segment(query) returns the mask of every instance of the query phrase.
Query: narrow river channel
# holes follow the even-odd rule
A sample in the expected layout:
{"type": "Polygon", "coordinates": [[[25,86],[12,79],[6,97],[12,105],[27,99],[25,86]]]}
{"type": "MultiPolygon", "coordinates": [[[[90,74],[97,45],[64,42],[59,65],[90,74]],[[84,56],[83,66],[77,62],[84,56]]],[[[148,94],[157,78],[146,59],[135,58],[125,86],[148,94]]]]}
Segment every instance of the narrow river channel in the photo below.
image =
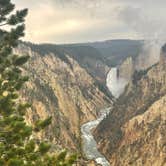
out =
{"type": "Polygon", "coordinates": [[[102,165],[103,166],[110,166],[109,162],[106,159],[98,150],[97,148],[97,144],[92,134],[92,129],[94,129],[104,118],[109,112],[110,108],[106,108],[106,109],[101,110],[100,115],[101,116],[97,119],[93,121],[91,121],[87,123],[82,125],[81,130],[82,134],[83,146],[83,151],[87,158],[90,159],[95,160],[97,163],[102,165]]]}
{"type": "MultiPolygon", "coordinates": [[[[83,151],[86,157],[89,159],[95,160],[97,163],[102,165],[103,166],[110,166],[110,165],[106,158],[99,152],[97,148],[97,144],[92,134],[92,129],[96,128],[97,126],[104,118],[109,112],[110,108],[106,108],[106,109],[101,110],[100,115],[96,120],[88,122],[87,123],[82,125],[81,130],[82,134],[83,146],[83,151]]],[[[119,96],[123,91],[127,82],[127,81],[123,79],[118,77],[117,70],[117,68],[112,68],[107,75],[106,84],[108,88],[115,98],[118,98],[119,96]]]]}

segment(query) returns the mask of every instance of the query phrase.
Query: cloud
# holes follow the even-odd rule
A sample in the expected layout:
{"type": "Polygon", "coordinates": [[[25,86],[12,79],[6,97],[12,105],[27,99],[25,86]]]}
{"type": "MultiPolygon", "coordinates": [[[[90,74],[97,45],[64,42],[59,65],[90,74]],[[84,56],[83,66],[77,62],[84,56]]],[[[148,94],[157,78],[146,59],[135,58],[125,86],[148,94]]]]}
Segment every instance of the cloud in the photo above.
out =
{"type": "Polygon", "coordinates": [[[29,13],[26,24],[27,26],[27,34],[25,39],[35,42],[54,42],[58,43],[77,42],[81,42],[93,40],[99,40],[117,38],[150,38],[161,37],[165,35],[165,33],[163,30],[166,26],[166,22],[164,4],[166,4],[165,0],[160,0],[152,2],[152,0],[142,0],[138,1],[128,0],[42,0],[38,1],[30,0],[13,0],[19,8],[29,7],[29,13]]]}
{"type": "MultiPolygon", "coordinates": [[[[156,13],[151,12],[154,10],[152,8],[144,10],[142,8],[129,6],[125,7],[119,11],[119,17],[129,28],[133,29],[142,36],[142,38],[149,40],[154,39],[165,39],[164,34],[165,34],[166,22],[166,16],[155,12],[156,13]]],[[[160,12],[162,12],[161,10],[160,12]]]]}
{"type": "Polygon", "coordinates": [[[50,0],[49,1],[43,0],[37,3],[36,1],[31,3],[32,0],[28,2],[23,0],[15,0],[19,7],[29,7],[29,13],[26,24],[27,25],[26,36],[26,40],[38,42],[55,42],[59,43],[68,42],[80,42],[90,40],[96,40],[103,39],[108,36],[108,32],[112,29],[119,28],[118,22],[115,18],[115,14],[113,10],[115,6],[114,5],[110,6],[102,1],[101,0],[87,1],[70,0],[68,1],[62,0],[58,0],[54,1],[50,0]]]}
{"type": "Polygon", "coordinates": [[[143,5],[143,0],[142,2],[141,0],[139,4],[135,4],[129,3],[131,4],[123,7],[124,8],[119,9],[119,18],[123,23],[127,25],[129,29],[134,30],[140,37],[141,35],[144,40],[145,38],[144,45],[142,51],[138,57],[137,60],[136,68],[139,69],[144,69],[158,62],[160,55],[161,48],[166,41],[166,35],[165,31],[166,27],[166,15],[164,14],[165,10],[163,6],[162,5],[166,4],[166,2],[165,2],[161,0],[157,1],[159,3],[150,3],[150,1],[149,0],[145,0],[143,5]]]}

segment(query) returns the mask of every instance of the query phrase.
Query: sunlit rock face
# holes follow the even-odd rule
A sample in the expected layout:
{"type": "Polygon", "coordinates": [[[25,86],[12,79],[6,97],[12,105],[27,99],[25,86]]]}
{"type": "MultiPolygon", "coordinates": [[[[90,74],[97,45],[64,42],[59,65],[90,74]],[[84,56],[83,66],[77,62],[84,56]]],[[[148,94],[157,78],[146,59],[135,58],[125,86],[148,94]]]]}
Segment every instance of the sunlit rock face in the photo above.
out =
{"type": "Polygon", "coordinates": [[[124,62],[123,60],[123,64],[122,62],[118,67],[119,72],[118,75],[120,78],[124,78],[126,80],[130,80],[135,70],[135,67],[134,63],[135,63],[132,57],[131,56],[127,58],[126,58],[124,62]]]}
{"type": "Polygon", "coordinates": [[[50,116],[52,117],[52,123],[45,132],[38,133],[37,138],[45,140],[45,139],[49,139],[51,142],[69,149],[80,150],[80,126],[84,123],[91,120],[95,119],[97,115],[97,111],[109,104],[110,100],[104,93],[100,90],[95,82],[96,80],[89,74],[85,68],[81,67],[79,63],[75,59],[68,55],[63,53],[62,51],[57,48],[53,52],[46,50],[41,50],[41,47],[37,47],[36,45],[29,46],[22,44],[15,52],[18,54],[27,54],[31,57],[28,63],[24,67],[24,71],[30,78],[24,87],[22,91],[22,95],[25,100],[29,101],[32,105],[31,109],[27,111],[26,118],[28,123],[32,124],[38,119],[44,119],[50,116]]]}
{"type": "MultiPolygon", "coordinates": [[[[135,77],[134,81],[132,80],[126,88],[124,93],[120,97],[115,104],[111,112],[98,126],[95,131],[95,138],[99,146],[100,151],[104,154],[113,166],[117,166],[121,165],[126,166],[145,166],[143,165],[150,166],[152,165],[157,166],[164,166],[166,162],[165,158],[166,154],[166,133],[165,135],[166,127],[166,73],[166,65],[159,63],[144,71],[139,77],[135,77]]],[[[163,62],[163,58],[159,60],[163,62]]]]}
{"type": "Polygon", "coordinates": [[[117,68],[112,68],[109,72],[107,76],[106,83],[108,88],[114,97],[118,98],[123,92],[125,87],[128,82],[127,79],[123,78],[124,77],[119,77],[119,72],[117,68]]]}

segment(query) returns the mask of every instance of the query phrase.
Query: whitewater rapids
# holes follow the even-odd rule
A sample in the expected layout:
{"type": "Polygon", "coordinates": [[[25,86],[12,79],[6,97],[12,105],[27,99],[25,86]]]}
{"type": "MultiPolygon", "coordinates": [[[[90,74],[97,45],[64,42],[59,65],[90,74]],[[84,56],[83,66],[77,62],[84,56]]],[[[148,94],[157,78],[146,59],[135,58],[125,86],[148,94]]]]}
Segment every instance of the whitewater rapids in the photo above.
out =
{"type": "Polygon", "coordinates": [[[81,129],[83,144],[83,151],[87,158],[91,160],[95,160],[97,163],[102,165],[103,166],[110,166],[110,165],[106,158],[99,152],[97,148],[97,144],[92,134],[92,129],[94,129],[105,117],[109,112],[110,108],[106,108],[106,109],[100,111],[100,117],[97,119],[93,121],[91,121],[87,123],[82,125],[81,129]]]}

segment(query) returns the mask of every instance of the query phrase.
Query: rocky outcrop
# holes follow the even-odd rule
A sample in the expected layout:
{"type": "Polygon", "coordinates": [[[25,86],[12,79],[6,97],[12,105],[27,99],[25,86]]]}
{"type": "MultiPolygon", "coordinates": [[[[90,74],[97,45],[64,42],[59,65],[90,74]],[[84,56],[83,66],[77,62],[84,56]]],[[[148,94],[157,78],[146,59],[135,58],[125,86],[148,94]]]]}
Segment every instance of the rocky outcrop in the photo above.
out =
{"type": "Polygon", "coordinates": [[[85,45],[70,45],[68,46],[61,46],[63,49],[65,53],[66,53],[76,60],[82,68],[83,68],[93,77],[99,82],[104,85],[105,85],[106,76],[109,70],[109,66],[107,65],[106,64],[102,55],[98,49],[91,46],[85,45]]]}
{"type": "Polygon", "coordinates": [[[146,112],[140,115],[136,116],[132,118],[122,126],[123,139],[120,143],[119,152],[112,155],[112,165],[120,165],[145,166],[143,165],[150,166],[164,166],[166,163],[166,109],[166,95],[165,95],[151,105],[146,111],[146,112]]]}
{"type": "Polygon", "coordinates": [[[133,74],[135,69],[134,68],[133,60],[132,57],[130,57],[126,58],[126,59],[120,66],[119,64],[118,70],[119,72],[118,77],[123,78],[126,80],[129,80],[127,81],[131,80],[131,78],[133,74]]]}
{"type": "Polygon", "coordinates": [[[164,65],[165,63],[166,65],[166,43],[162,48],[160,56],[160,64],[164,65]]]}
{"type": "Polygon", "coordinates": [[[28,110],[26,117],[28,122],[32,124],[38,119],[44,119],[47,117],[52,116],[52,123],[48,128],[46,132],[39,133],[37,136],[40,139],[47,139],[51,140],[51,142],[66,148],[81,150],[80,127],[85,122],[95,119],[98,112],[101,108],[105,107],[111,103],[111,99],[102,92],[97,85],[95,79],[83,68],[79,64],[74,58],[57,50],[45,52],[41,54],[40,50],[28,46],[30,45],[20,44],[19,48],[15,50],[16,53],[21,54],[29,54],[31,57],[29,62],[24,66],[24,71],[30,78],[29,82],[27,82],[22,92],[22,95],[24,99],[29,101],[32,105],[32,109],[28,110]]]}
{"type": "Polygon", "coordinates": [[[100,124],[95,131],[94,134],[99,146],[99,148],[106,156],[110,162],[114,166],[126,166],[130,165],[135,166],[152,166],[164,166],[166,163],[166,141],[166,133],[165,135],[166,127],[166,108],[165,110],[166,102],[166,64],[161,62],[143,71],[135,72],[133,77],[131,81],[127,87],[124,92],[114,105],[112,110],[110,114],[100,124]]]}

